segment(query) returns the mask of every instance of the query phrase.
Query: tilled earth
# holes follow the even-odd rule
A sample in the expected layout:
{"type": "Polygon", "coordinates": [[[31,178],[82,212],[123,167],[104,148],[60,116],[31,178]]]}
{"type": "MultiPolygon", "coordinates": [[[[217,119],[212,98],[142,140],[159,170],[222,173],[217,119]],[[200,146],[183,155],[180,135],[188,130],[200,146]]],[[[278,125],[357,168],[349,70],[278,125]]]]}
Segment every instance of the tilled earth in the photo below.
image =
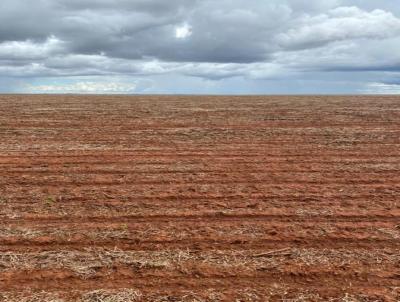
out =
{"type": "Polygon", "coordinates": [[[79,301],[83,302],[174,301],[400,301],[400,98],[395,96],[291,97],[97,96],[26,96],[0,95],[0,301],[79,301]]]}

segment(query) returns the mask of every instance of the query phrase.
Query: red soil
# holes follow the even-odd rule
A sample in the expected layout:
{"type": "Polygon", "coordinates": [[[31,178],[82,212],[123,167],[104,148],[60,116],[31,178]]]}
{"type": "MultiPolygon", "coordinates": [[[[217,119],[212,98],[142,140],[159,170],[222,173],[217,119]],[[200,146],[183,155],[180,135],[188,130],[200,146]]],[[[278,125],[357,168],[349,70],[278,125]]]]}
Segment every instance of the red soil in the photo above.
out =
{"type": "Polygon", "coordinates": [[[46,296],[55,295],[69,301],[78,300],[85,293],[100,289],[117,293],[131,287],[142,294],[138,301],[364,301],[400,301],[400,99],[396,97],[252,97],[134,96],[0,96],[0,293],[0,302],[22,294],[28,296],[43,290],[46,296]],[[78,265],[90,268],[90,273],[79,273],[78,265]],[[119,253],[111,259],[108,251],[119,253]],[[123,253],[132,253],[129,262],[123,253]]]}

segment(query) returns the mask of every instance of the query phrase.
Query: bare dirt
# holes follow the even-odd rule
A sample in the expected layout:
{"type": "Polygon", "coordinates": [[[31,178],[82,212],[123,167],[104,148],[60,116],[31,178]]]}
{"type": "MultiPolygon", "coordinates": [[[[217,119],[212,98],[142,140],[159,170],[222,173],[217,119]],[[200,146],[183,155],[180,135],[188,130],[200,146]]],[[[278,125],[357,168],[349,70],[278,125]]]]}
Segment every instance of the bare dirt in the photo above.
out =
{"type": "Polygon", "coordinates": [[[0,301],[106,301],[110,302],[145,301],[400,301],[400,97],[391,96],[296,97],[90,96],[27,96],[0,95],[0,301]]]}

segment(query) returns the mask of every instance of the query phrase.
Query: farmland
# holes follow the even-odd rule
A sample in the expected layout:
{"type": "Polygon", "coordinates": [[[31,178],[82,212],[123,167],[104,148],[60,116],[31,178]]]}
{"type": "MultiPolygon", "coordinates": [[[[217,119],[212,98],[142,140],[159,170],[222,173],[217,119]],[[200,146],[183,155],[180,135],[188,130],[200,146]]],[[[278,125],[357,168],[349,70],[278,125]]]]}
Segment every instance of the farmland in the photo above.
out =
{"type": "Polygon", "coordinates": [[[0,301],[107,301],[111,302],[146,301],[400,301],[400,98],[393,96],[294,97],[238,96],[82,96],[2,95],[0,99],[0,301]]]}

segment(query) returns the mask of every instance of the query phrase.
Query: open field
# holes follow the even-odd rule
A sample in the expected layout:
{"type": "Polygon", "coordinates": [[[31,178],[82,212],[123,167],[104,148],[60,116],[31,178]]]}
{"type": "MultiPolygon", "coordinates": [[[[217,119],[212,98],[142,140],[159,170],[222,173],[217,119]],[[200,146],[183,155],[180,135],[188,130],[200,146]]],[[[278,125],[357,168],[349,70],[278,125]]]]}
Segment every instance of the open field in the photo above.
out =
{"type": "Polygon", "coordinates": [[[379,301],[400,301],[400,97],[353,97],[248,97],[136,96],[7,96],[0,97],[0,301],[101,301],[114,302],[137,301],[379,301]]]}

